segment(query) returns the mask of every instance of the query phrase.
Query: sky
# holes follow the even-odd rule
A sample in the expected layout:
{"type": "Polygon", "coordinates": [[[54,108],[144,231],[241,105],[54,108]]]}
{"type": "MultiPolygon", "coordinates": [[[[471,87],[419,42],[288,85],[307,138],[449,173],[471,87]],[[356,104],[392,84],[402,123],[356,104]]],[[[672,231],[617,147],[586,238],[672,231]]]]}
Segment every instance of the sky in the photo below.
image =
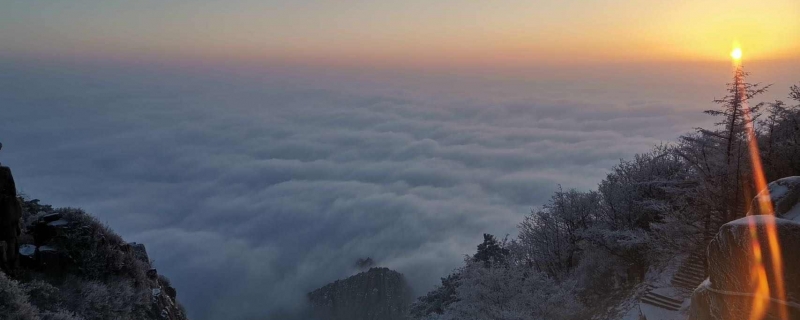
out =
{"type": "Polygon", "coordinates": [[[732,71],[728,55],[734,43],[742,45],[750,81],[775,84],[759,101],[785,99],[790,85],[800,83],[800,3],[794,0],[748,1],[493,1],[489,2],[423,1],[16,1],[0,0],[0,141],[4,142],[0,162],[12,168],[20,191],[51,205],[84,208],[129,241],[144,242],[159,272],[171,278],[192,319],[280,319],[303,307],[304,294],[331,281],[356,274],[355,260],[366,257],[405,274],[417,294],[423,294],[473,252],[485,233],[514,236],[517,224],[559,188],[593,189],[615,163],[715,121],[704,114],[723,93],[732,71]]]}
{"type": "Polygon", "coordinates": [[[91,1],[4,0],[0,18],[0,38],[4,55],[70,59],[108,59],[181,62],[199,64],[217,61],[246,64],[290,63],[295,64],[391,67],[417,67],[512,66],[538,64],[562,64],[619,61],[725,60],[733,42],[739,42],[752,60],[790,59],[800,54],[800,43],[787,40],[800,38],[800,3],[794,0],[773,0],[759,1],[737,0],[658,1],[652,0],[544,0],[532,1],[510,0],[486,1],[373,1],[361,0],[327,1],[246,0],[224,1],[195,0],[91,1]]]}

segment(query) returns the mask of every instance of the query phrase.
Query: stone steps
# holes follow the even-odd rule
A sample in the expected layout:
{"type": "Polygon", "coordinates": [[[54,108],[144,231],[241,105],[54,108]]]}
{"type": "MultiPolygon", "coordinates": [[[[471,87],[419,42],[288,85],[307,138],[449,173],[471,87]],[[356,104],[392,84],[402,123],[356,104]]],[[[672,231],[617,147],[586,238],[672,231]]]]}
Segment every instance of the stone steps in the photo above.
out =
{"type": "MultiPolygon", "coordinates": [[[[698,286],[706,279],[706,275],[704,263],[705,255],[705,250],[698,250],[690,255],[681,265],[676,272],[671,281],[671,285],[675,288],[693,290],[698,286]]],[[[640,299],[641,303],[672,311],[679,311],[683,303],[683,300],[656,293],[651,287],[640,299]]]]}
{"type": "Polygon", "coordinates": [[[662,295],[656,293],[650,290],[644,294],[640,300],[641,302],[672,311],[678,311],[682,305],[683,301],[672,298],[662,295]]]}
{"type": "Polygon", "coordinates": [[[703,269],[699,269],[694,267],[687,267],[680,270],[677,273],[684,274],[691,276],[695,276],[703,278],[705,278],[705,272],[703,269]]]}
{"type": "Polygon", "coordinates": [[[672,280],[671,284],[674,286],[687,289],[693,290],[703,282],[704,278],[700,278],[690,279],[679,277],[677,277],[672,280]]]}
{"type": "Polygon", "coordinates": [[[673,277],[671,282],[674,286],[690,289],[694,289],[708,277],[705,271],[703,250],[693,253],[681,266],[673,277]]]}

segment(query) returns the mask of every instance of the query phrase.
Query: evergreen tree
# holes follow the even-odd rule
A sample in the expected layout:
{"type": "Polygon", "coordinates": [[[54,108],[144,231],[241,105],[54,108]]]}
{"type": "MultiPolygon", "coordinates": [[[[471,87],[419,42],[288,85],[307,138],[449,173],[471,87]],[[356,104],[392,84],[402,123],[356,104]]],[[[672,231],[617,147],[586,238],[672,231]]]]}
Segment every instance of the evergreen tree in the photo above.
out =
{"type": "Polygon", "coordinates": [[[473,261],[478,262],[483,262],[486,267],[493,265],[491,264],[505,263],[509,254],[509,250],[504,247],[492,234],[483,234],[484,239],[482,243],[477,246],[477,252],[473,257],[473,261]]]}
{"type": "Polygon", "coordinates": [[[734,72],[733,82],[728,84],[727,93],[723,98],[713,100],[721,107],[704,113],[721,118],[712,129],[697,129],[696,134],[681,136],[680,145],[675,151],[693,168],[699,187],[696,208],[702,212],[702,222],[704,234],[704,242],[708,241],[719,225],[745,215],[750,198],[754,194],[750,175],[751,171],[748,153],[746,126],[751,124],[758,116],[762,103],[750,106],[749,101],[756,96],[765,92],[770,87],[746,82],[746,74],[740,65],[734,72]]]}

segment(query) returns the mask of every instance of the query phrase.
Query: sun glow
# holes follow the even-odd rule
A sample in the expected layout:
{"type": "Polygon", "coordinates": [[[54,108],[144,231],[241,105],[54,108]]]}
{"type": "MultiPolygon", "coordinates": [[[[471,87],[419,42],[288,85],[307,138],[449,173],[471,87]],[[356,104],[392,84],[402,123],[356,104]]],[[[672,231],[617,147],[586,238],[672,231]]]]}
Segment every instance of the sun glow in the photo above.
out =
{"type": "Polygon", "coordinates": [[[738,47],[736,48],[734,48],[730,54],[730,55],[733,59],[737,61],[742,59],[742,49],[738,47]]]}

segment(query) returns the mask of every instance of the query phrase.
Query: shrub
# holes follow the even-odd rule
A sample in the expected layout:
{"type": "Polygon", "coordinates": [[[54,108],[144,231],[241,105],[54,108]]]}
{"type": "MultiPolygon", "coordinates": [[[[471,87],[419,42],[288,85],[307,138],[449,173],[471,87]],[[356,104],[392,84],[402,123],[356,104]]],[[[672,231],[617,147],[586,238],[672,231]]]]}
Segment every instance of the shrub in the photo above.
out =
{"type": "Polygon", "coordinates": [[[3,317],[3,319],[12,320],[39,320],[38,310],[28,302],[28,297],[19,285],[17,281],[8,278],[4,273],[0,272],[0,313],[3,317]]]}
{"type": "Polygon", "coordinates": [[[60,294],[59,289],[44,281],[36,279],[23,284],[21,286],[28,296],[30,303],[41,311],[57,311],[60,304],[60,294]]]}
{"type": "Polygon", "coordinates": [[[138,260],[131,252],[127,252],[122,249],[126,244],[122,238],[105,225],[101,223],[95,218],[79,209],[66,208],[55,210],[63,215],[64,219],[70,221],[71,227],[64,230],[63,236],[55,240],[55,245],[65,250],[74,260],[81,276],[93,280],[102,280],[114,276],[125,276],[134,279],[134,284],[139,286],[147,283],[146,271],[149,267],[143,262],[138,260]]]}

